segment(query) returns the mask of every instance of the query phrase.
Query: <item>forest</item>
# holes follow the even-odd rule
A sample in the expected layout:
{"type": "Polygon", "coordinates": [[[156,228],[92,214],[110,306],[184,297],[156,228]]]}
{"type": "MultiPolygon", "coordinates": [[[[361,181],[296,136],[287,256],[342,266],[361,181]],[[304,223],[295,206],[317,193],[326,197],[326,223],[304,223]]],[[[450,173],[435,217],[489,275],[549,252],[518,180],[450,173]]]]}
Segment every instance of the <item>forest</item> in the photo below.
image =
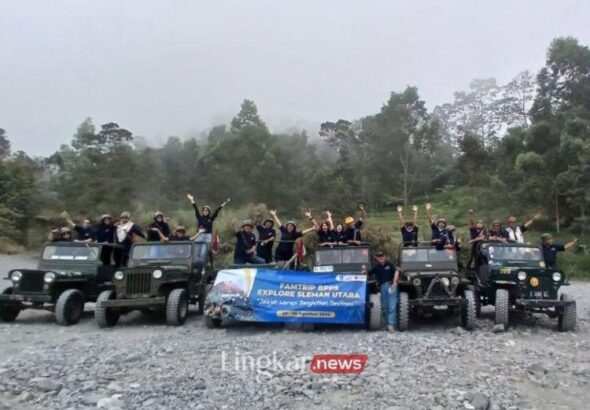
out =
{"type": "MultiPolygon", "coordinates": [[[[572,37],[555,38],[548,47],[545,64],[534,72],[524,70],[502,85],[493,78],[472,79],[467,89],[455,92],[453,100],[429,110],[416,86],[394,91],[374,114],[361,118],[326,118],[316,136],[303,131],[274,133],[269,130],[254,101],[245,99],[231,123],[216,125],[196,140],[171,136],[162,147],[154,147],[117,122],[95,125],[90,117],[82,121],[68,145],[63,145],[49,157],[29,157],[24,151],[12,152],[9,129],[0,129],[0,251],[39,247],[50,229],[64,223],[58,216],[66,208],[76,219],[130,211],[138,222],[148,223],[154,210],[162,210],[176,223],[182,223],[195,230],[186,193],[193,192],[199,204],[217,205],[230,196],[232,202],[227,217],[245,218],[256,209],[276,208],[279,213],[301,220],[303,210],[312,209],[317,215],[329,209],[340,217],[354,212],[358,202],[363,202],[376,223],[387,220],[384,230],[395,228],[394,209],[398,203],[406,207],[430,201],[458,225],[467,223],[467,209],[472,208],[488,221],[514,214],[523,220],[539,210],[543,215],[535,229],[577,236],[586,244],[590,199],[590,49],[572,37]]],[[[578,268],[590,273],[590,262],[586,254],[576,261],[578,268]]],[[[224,220],[217,228],[225,230],[224,220]]]]}

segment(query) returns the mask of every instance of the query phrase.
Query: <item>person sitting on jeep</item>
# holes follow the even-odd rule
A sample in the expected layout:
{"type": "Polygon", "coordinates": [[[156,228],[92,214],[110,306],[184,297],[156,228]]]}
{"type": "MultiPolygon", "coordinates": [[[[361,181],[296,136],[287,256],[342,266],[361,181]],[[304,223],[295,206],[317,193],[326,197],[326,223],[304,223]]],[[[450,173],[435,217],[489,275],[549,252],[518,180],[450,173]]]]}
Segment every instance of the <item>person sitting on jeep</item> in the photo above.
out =
{"type": "Polygon", "coordinates": [[[537,213],[523,225],[518,225],[517,220],[514,216],[510,216],[507,221],[508,223],[508,227],[504,229],[505,233],[505,237],[508,242],[525,243],[523,234],[535,221],[541,217],[541,213],[537,213]]]}
{"type": "Polygon", "coordinates": [[[501,222],[497,219],[492,221],[491,228],[488,233],[487,239],[490,241],[505,242],[507,241],[505,229],[502,229],[501,222]]]}
{"type": "MultiPolygon", "coordinates": [[[[107,214],[103,214],[100,219],[99,223],[95,227],[96,242],[101,243],[114,243],[114,236],[116,228],[112,222],[112,217],[107,214]]],[[[113,251],[113,248],[109,246],[104,246],[101,252],[101,259],[104,265],[110,265],[113,251]]]]}
{"type": "Polygon", "coordinates": [[[153,222],[149,225],[147,235],[147,241],[158,241],[163,242],[168,241],[170,236],[171,232],[170,228],[168,224],[165,220],[163,213],[157,210],[154,214],[153,222]]]}
{"type": "Polygon", "coordinates": [[[437,250],[449,249],[453,249],[458,252],[460,249],[460,240],[456,236],[455,231],[456,229],[454,225],[450,225],[446,228],[446,232],[441,236],[440,241],[436,245],[437,250]]]}
{"type": "Polygon", "coordinates": [[[431,241],[433,245],[439,244],[443,235],[446,234],[447,223],[444,218],[438,218],[435,224],[432,214],[432,207],[430,203],[426,203],[425,205],[428,221],[430,225],[432,234],[431,237],[431,241]]]}
{"type": "MultiPolygon", "coordinates": [[[[288,261],[292,258],[294,253],[293,246],[296,240],[309,232],[314,231],[315,227],[313,226],[302,231],[298,231],[294,221],[288,221],[284,226],[278,216],[276,210],[270,210],[269,212],[278,226],[281,233],[281,237],[278,245],[275,251],[275,261],[280,262],[288,261]]],[[[313,219],[310,211],[304,214],[310,221],[313,219]]]]}
{"type": "Polygon", "coordinates": [[[72,242],[73,240],[72,233],[69,227],[63,227],[59,229],[57,237],[53,239],[53,242],[72,242]]]}
{"type": "Polygon", "coordinates": [[[487,230],[484,222],[481,218],[475,221],[474,216],[474,210],[469,208],[468,212],[470,217],[470,239],[469,243],[473,245],[473,249],[475,249],[478,243],[485,240],[487,236],[487,230]]]}
{"type": "Polygon", "coordinates": [[[397,206],[397,211],[402,237],[402,242],[404,247],[417,246],[418,240],[418,207],[415,205],[412,206],[413,220],[405,220],[403,216],[403,207],[400,205],[397,206]]]}
{"type": "Polygon", "coordinates": [[[259,212],[256,217],[256,228],[258,232],[258,242],[256,250],[257,255],[264,259],[266,263],[271,263],[273,259],[273,245],[276,238],[276,231],[274,228],[274,221],[271,219],[267,219],[261,224],[261,216],[259,212]]]}
{"type": "Polygon", "coordinates": [[[256,255],[256,243],[257,245],[256,237],[253,232],[254,227],[252,221],[248,220],[243,221],[241,228],[237,229],[235,228],[235,220],[231,222],[237,239],[234,254],[234,264],[264,264],[265,260],[256,255]]]}
{"type": "Polygon", "coordinates": [[[78,241],[85,242],[93,242],[96,237],[95,231],[90,218],[84,218],[82,224],[83,225],[77,225],[70,217],[67,211],[63,211],[61,215],[65,220],[73,229],[77,234],[78,241]]]}
{"type": "Polygon", "coordinates": [[[344,224],[340,223],[337,223],[333,232],[334,243],[335,241],[337,247],[338,246],[345,246],[347,245],[346,240],[346,235],[345,228],[344,224]]]}
{"type": "Polygon", "coordinates": [[[352,216],[345,217],[346,232],[345,230],[346,238],[346,243],[349,245],[362,245],[362,240],[361,229],[363,225],[363,220],[365,219],[366,215],[365,207],[363,203],[359,203],[358,208],[359,216],[356,221],[352,216]]]}
{"type": "Polygon", "coordinates": [[[541,237],[541,248],[543,255],[546,267],[548,268],[555,269],[557,268],[557,253],[573,248],[577,245],[578,240],[577,238],[566,244],[554,243],[554,240],[551,234],[545,232],[541,237]]]}
{"type": "Polygon", "coordinates": [[[190,237],[186,235],[186,230],[184,226],[179,225],[175,227],[169,239],[171,241],[190,241],[191,239],[190,237]]]}
{"type": "Polygon", "coordinates": [[[332,218],[330,211],[326,211],[327,219],[323,221],[318,225],[313,217],[311,220],[317,232],[318,238],[318,246],[323,247],[331,247],[336,246],[336,242],[334,238],[334,226],[332,218]]]}
{"type": "Polygon", "coordinates": [[[399,278],[399,274],[394,265],[388,261],[385,255],[382,251],[375,252],[375,258],[377,262],[368,273],[370,277],[374,277],[378,284],[380,290],[382,314],[383,321],[386,325],[388,331],[393,331],[397,320],[397,312],[398,294],[397,285],[399,278]]]}

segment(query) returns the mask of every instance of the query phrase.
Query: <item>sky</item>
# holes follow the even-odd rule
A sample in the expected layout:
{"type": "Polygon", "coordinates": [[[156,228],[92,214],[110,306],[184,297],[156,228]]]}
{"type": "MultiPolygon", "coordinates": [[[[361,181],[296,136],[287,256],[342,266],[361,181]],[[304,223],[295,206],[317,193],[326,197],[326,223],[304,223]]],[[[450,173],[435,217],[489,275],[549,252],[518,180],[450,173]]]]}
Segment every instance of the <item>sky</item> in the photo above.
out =
{"type": "Polygon", "coordinates": [[[70,141],[78,125],[88,116],[98,125],[112,121],[157,145],[171,135],[188,136],[230,120],[246,97],[255,101],[264,120],[276,131],[296,126],[316,135],[318,123],[342,118],[352,120],[378,112],[392,91],[401,91],[408,85],[415,85],[430,108],[452,100],[454,91],[465,89],[473,78],[496,77],[502,84],[524,69],[536,71],[543,65],[547,47],[554,37],[569,35],[578,38],[582,44],[590,45],[590,3],[586,0],[498,0],[485,2],[469,0],[404,1],[388,0],[276,0],[154,1],[150,0],[28,1],[0,0],[0,127],[5,129],[15,150],[23,150],[31,155],[48,155],[70,141]]]}

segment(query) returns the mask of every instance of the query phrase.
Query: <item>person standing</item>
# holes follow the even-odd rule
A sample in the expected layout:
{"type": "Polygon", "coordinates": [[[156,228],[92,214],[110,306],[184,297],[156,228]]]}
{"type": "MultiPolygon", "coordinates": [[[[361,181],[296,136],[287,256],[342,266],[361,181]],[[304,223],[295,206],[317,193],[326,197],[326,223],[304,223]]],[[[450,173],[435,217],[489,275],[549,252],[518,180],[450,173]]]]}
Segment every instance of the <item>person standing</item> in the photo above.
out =
{"type": "MultiPolygon", "coordinates": [[[[112,244],[114,241],[114,237],[116,228],[112,222],[112,217],[107,214],[103,214],[100,219],[98,224],[95,227],[96,241],[99,243],[103,243],[112,244]]],[[[110,265],[112,257],[113,251],[113,246],[103,246],[101,253],[101,259],[104,265],[110,265]]]]}
{"type": "Polygon", "coordinates": [[[210,207],[206,205],[202,207],[200,212],[199,209],[192,194],[187,193],[187,197],[191,203],[194,210],[197,223],[197,229],[196,242],[203,242],[207,245],[200,247],[200,256],[202,260],[206,259],[212,240],[213,223],[218,216],[220,211],[230,202],[229,198],[224,202],[212,213],[210,207]]]}
{"type": "Polygon", "coordinates": [[[346,241],[348,245],[362,245],[362,239],[361,230],[366,214],[365,207],[363,203],[359,203],[358,208],[359,212],[359,216],[356,221],[352,216],[345,217],[346,232],[345,230],[346,237],[346,241]]]}
{"type": "Polygon", "coordinates": [[[398,219],[400,224],[400,228],[402,236],[402,242],[404,247],[417,246],[418,242],[418,207],[415,205],[412,206],[413,216],[413,220],[405,220],[403,216],[403,208],[400,204],[397,208],[398,219]]]}
{"type": "Polygon", "coordinates": [[[271,263],[273,259],[273,245],[276,238],[276,231],[274,228],[274,221],[271,219],[266,219],[261,225],[261,218],[259,213],[256,218],[256,228],[258,232],[258,242],[256,250],[257,255],[264,259],[266,263],[271,263]]]}
{"type": "Polygon", "coordinates": [[[123,266],[127,266],[129,255],[132,245],[136,242],[138,237],[145,239],[147,239],[140,226],[136,224],[131,220],[129,212],[122,212],[120,216],[120,221],[116,224],[115,241],[116,244],[121,245],[121,248],[115,248],[114,255],[115,265],[118,267],[123,266]]]}
{"type": "Polygon", "coordinates": [[[82,224],[83,225],[78,225],[72,220],[67,211],[63,211],[61,215],[65,220],[73,229],[76,232],[78,241],[83,242],[92,242],[96,239],[95,231],[90,218],[84,218],[82,224]]]}
{"type": "Polygon", "coordinates": [[[474,210],[469,208],[468,213],[470,217],[470,239],[469,244],[471,245],[471,249],[470,258],[467,265],[468,267],[472,267],[476,257],[477,253],[477,248],[479,244],[487,239],[488,233],[484,221],[479,218],[476,222],[474,219],[474,210]]]}
{"type": "Polygon", "coordinates": [[[157,211],[154,214],[153,222],[149,225],[147,235],[147,241],[158,241],[163,242],[168,241],[171,233],[171,230],[168,224],[165,220],[163,212],[157,211]]]}
{"type": "Polygon", "coordinates": [[[397,322],[398,291],[397,286],[399,278],[399,274],[394,265],[388,261],[385,255],[382,251],[375,252],[376,265],[369,271],[369,275],[375,278],[378,284],[380,290],[382,314],[383,321],[387,327],[387,331],[394,331],[394,327],[397,322]]]}
{"type": "Polygon", "coordinates": [[[235,221],[232,221],[232,226],[234,229],[237,240],[234,252],[234,264],[264,264],[266,260],[256,255],[256,237],[253,232],[254,227],[251,220],[244,220],[240,229],[236,229],[235,225],[235,221]]]}
{"type": "Polygon", "coordinates": [[[501,222],[496,219],[491,222],[491,227],[487,235],[487,240],[490,241],[503,242],[504,244],[507,240],[506,236],[506,232],[502,227],[501,222]]]}
{"type": "MultiPolygon", "coordinates": [[[[313,226],[303,231],[297,231],[297,227],[294,221],[288,221],[284,226],[278,216],[276,210],[270,210],[269,212],[279,227],[281,234],[280,241],[275,251],[275,261],[282,262],[290,261],[294,254],[294,244],[297,239],[300,238],[307,233],[315,230],[315,227],[313,226]]],[[[305,215],[310,221],[313,219],[310,212],[306,212],[305,215]]]]}
{"type": "Polygon", "coordinates": [[[578,239],[577,238],[568,243],[564,244],[558,243],[554,243],[554,240],[551,234],[546,233],[541,236],[541,248],[546,267],[548,268],[555,269],[557,268],[557,254],[575,247],[577,245],[578,239]]]}
{"type": "Polygon", "coordinates": [[[516,217],[510,216],[507,221],[509,226],[504,229],[506,238],[508,242],[525,243],[523,233],[527,231],[530,226],[532,226],[535,221],[541,217],[541,213],[536,213],[533,217],[522,225],[518,225],[516,217]]]}
{"type": "Polygon", "coordinates": [[[438,218],[435,224],[432,214],[432,207],[430,203],[426,203],[425,205],[428,221],[430,225],[432,234],[431,235],[431,240],[433,245],[438,245],[441,241],[442,237],[447,233],[446,231],[447,223],[444,218],[438,218]]]}

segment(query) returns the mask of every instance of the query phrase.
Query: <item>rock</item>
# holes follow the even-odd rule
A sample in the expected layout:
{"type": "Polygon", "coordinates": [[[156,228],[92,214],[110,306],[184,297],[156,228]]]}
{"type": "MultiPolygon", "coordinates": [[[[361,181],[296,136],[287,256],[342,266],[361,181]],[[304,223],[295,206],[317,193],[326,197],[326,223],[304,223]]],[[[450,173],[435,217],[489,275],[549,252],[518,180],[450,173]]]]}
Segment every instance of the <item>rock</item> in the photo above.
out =
{"type": "Polygon", "coordinates": [[[123,409],[124,405],[124,404],[120,399],[120,395],[117,394],[110,397],[103,398],[98,401],[96,405],[97,408],[101,408],[109,410],[114,410],[123,409]]]}
{"type": "Polygon", "coordinates": [[[488,398],[483,394],[479,392],[476,392],[471,395],[471,399],[469,400],[474,409],[479,410],[488,410],[490,403],[488,398]]]}
{"type": "Polygon", "coordinates": [[[501,333],[505,331],[504,325],[502,324],[497,324],[492,328],[492,332],[495,333],[501,333]]]}
{"type": "Polygon", "coordinates": [[[18,401],[21,402],[29,401],[33,399],[34,397],[31,393],[27,391],[23,391],[17,398],[18,401]]]}
{"type": "Polygon", "coordinates": [[[62,389],[62,384],[47,378],[34,378],[30,380],[30,384],[34,386],[39,390],[46,392],[58,391],[62,389]]]}
{"type": "Polygon", "coordinates": [[[528,373],[533,374],[537,376],[543,375],[547,373],[547,369],[540,363],[534,363],[527,368],[528,373]]]}
{"type": "Polygon", "coordinates": [[[193,386],[194,389],[202,390],[207,388],[207,385],[204,379],[198,379],[193,386]]]}

